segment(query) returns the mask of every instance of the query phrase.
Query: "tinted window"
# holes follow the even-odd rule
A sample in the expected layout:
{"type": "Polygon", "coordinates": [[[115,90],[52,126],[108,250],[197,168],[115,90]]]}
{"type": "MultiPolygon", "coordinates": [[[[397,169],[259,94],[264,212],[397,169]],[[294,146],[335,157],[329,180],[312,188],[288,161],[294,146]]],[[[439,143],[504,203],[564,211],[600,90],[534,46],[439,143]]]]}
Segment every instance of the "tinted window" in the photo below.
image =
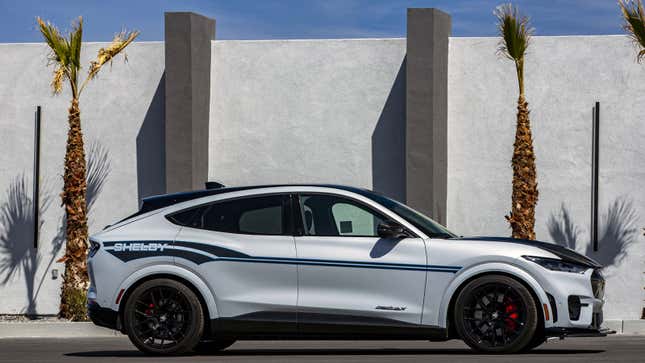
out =
{"type": "Polygon", "coordinates": [[[186,223],[178,223],[190,227],[230,233],[273,235],[281,235],[290,234],[288,219],[286,215],[287,196],[279,195],[235,199],[229,201],[217,202],[175,214],[169,218],[178,222],[190,220],[186,223]]]}
{"type": "Polygon", "coordinates": [[[422,231],[430,237],[449,238],[455,238],[457,236],[442,225],[421,213],[399,202],[376,193],[362,191],[361,194],[373,200],[397,214],[422,231]]]}
{"type": "Polygon", "coordinates": [[[313,195],[301,195],[300,200],[301,206],[302,218],[306,235],[317,236],[355,236],[378,237],[377,228],[380,223],[386,219],[384,217],[359,203],[350,199],[331,195],[313,195]]]}

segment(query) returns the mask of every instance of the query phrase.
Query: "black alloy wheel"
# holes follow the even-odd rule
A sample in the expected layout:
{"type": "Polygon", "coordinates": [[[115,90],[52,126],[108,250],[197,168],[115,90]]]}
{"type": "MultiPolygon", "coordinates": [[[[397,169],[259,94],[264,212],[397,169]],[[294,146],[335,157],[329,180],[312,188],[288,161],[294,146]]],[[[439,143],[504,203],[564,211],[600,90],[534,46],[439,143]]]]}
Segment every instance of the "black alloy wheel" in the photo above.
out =
{"type": "Polygon", "coordinates": [[[172,355],[185,353],[193,350],[200,340],[203,332],[204,318],[200,302],[194,292],[184,285],[176,281],[168,279],[156,279],[144,283],[136,288],[129,297],[126,303],[124,313],[124,326],[131,341],[139,350],[149,354],[172,355]]]}
{"type": "Polygon", "coordinates": [[[472,281],[465,286],[456,300],[454,321],[456,329],[460,337],[472,348],[478,351],[496,353],[512,353],[521,351],[529,347],[536,333],[538,316],[536,305],[531,294],[524,285],[509,277],[500,275],[488,275],[472,281]]]}

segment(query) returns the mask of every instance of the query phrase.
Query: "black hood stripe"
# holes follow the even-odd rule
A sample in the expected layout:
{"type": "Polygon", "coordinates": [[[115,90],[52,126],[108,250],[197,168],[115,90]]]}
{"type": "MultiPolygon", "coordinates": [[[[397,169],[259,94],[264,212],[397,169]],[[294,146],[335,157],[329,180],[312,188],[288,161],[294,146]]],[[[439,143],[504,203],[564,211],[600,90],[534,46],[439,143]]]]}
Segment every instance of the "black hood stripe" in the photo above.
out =
{"type": "Polygon", "coordinates": [[[591,268],[598,268],[603,267],[599,263],[573,250],[556,244],[539,241],[501,237],[486,237],[478,236],[476,237],[461,237],[457,239],[462,240],[484,241],[497,242],[504,242],[525,245],[539,248],[549,252],[555,255],[566,262],[574,263],[590,267],[591,268]]]}

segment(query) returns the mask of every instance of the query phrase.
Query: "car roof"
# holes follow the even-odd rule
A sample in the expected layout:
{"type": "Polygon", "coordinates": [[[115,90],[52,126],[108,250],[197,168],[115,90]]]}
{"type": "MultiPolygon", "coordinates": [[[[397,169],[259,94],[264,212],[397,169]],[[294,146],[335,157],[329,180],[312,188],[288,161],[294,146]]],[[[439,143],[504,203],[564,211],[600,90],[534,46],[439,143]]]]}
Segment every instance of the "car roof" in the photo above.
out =
{"type": "Polygon", "coordinates": [[[374,193],[367,189],[343,185],[329,184],[269,184],[267,185],[255,185],[232,187],[228,187],[173,193],[148,197],[143,199],[142,208],[135,214],[137,215],[179,203],[208,196],[217,195],[235,192],[278,187],[316,187],[333,188],[357,193],[359,194],[374,193]]]}

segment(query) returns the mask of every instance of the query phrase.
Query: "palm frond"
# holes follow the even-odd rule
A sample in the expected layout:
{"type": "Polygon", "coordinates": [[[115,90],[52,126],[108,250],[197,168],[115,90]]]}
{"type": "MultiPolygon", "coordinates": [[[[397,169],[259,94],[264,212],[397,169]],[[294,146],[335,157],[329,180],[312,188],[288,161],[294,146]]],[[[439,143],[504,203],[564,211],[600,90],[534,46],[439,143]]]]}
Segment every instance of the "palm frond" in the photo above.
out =
{"type": "Polygon", "coordinates": [[[640,63],[645,56],[645,12],[643,7],[642,0],[619,0],[618,2],[624,21],[623,28],[626,32],[629,38],[631,38],[635,45],[640,48],[640,49],[637,55],[637,61],[640,63]]]}
{"type": "MultiPolygon", "coordinates": [[[[103,65],[109,62],[111,63],[114,57],[123,52],[126,47],[136,39],[140,32],[136,31],[127,32],[125,30],[117,34],[116,34],[112,42],[108,47],[102,48],[98,51],[98,54],[96,60],[90,62],[90,67],[88,77],[90,79],[94,78],[98,73],[103,65]]],[[[127,61],[127,54],[125,57],[125,61],[127,61]]]]}
{"type": "Polygon", "coordinates": [[[57,28],[49,22],[44,21],[38,17],[37,20],[41,32],[45,40],[51,51],[49,58],[52,62],[56,63],[66,68],[69,64],[69,45],[66,39],[62,36],[57,28]]]}
{"type": "Polygon", "coordinates": [[[65,80],[69,81],[73,91],[75,94],[77,74],[80,65],[80,54],[82,39],[82,21],[81,17],[73,27],[73,31],[69,33],[69,39],[65,38],[55,26],[49,22],[44,21],[38,17],[37,21],[42,35],[50,49],[49,61],[55,64],[54,76],[51,85],[54,93],[57,94],[62,90],[62,85],[65,80]]]}
{"type": "Polygon", "coordinates": [[[497,50],[497,52],[516,62],[523,62],[524,56],[529,45],[531,36],[533,35],[534,30],[530,25],[529,18],[521,13],[517,7],[509,3],[498,6],[494,13],[498,20],[497,27],[501,38],[497,50]]]}
{"type": "Polygon", "coordinates": [[[82,17],[79,17],[77,21],[73,25],[72,31],[70,33],[70,38],[69,42],[70,46],[70,62],[74,65],[76,69],[80,69],[80,58],[82,42],[83,24],[82,17]]]}
{"type": "Polygon", "coordinates": [[[62,65],[57,65],[54,72],[54,76],[52,81],[51,84],[54,94],[57,94],[61,92],[63,83],[67,78],[67,74],[65,69],[62,65]]]}

